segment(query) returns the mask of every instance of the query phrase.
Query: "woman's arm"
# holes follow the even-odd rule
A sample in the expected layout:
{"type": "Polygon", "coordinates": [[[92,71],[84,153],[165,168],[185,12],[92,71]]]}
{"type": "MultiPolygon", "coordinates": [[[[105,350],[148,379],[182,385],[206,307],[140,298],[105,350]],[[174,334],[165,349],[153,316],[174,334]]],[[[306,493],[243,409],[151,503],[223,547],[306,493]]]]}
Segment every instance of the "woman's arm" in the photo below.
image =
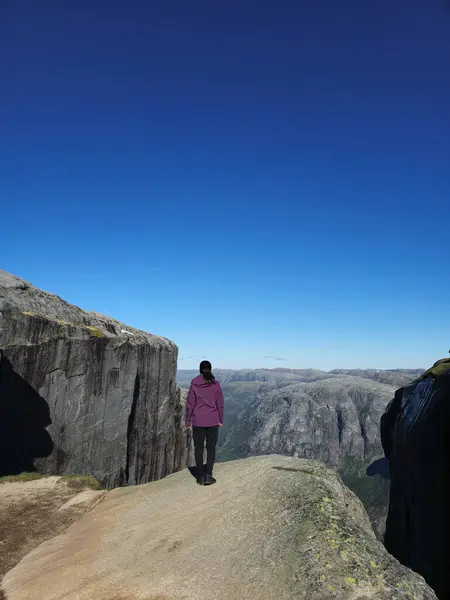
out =
{"type": "Polygon", "coordinates": [[[219,415],[219,419],[220,425],[223,425],[224,419],[224,398],[222,390],[222,389],[219,382],[218,384],[217,382],[218,388],[216,392],[216,403],[219,415]]]}
{"type": "Polygon", "coordinates": [[[195,406],[196,400],[194,389],[192,384],[191,384],[187,398],[186,405],[185,421],[186,427],[190,427],[192,422],[192,418],[195,406]]]}

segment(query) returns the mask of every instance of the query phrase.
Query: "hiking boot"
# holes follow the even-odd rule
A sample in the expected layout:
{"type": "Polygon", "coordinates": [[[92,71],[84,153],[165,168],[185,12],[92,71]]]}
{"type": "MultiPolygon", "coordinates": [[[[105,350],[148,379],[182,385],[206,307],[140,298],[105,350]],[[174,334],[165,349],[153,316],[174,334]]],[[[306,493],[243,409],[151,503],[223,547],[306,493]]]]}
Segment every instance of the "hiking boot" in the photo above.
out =
{"type": "Polygon", "coordinates": [[[211,485],[216,483],[216,479],[211,475],[207,475],[204,481],[204,485],[211,485]]]}
{"type": "Polygon", "coordinates": [[[197,479],[196,478],[196,483],[203,486],[205,483],[204,478],[202,477],[197,479]]]}

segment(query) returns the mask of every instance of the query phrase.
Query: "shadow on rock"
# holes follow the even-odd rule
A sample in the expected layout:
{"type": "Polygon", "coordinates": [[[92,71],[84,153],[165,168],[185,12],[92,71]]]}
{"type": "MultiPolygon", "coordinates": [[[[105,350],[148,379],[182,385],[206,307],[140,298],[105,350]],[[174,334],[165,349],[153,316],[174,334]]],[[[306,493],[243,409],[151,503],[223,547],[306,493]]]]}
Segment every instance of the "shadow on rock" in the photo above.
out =
{"type": "MultiPolygon", "coordinates": [[[[190,466],[192,467],[188,467],[188,469],[192,476],[196,479],[197,479],[197,470],[196,466],[190,466]]],[[[206,472],[206,468],[207,466],[205,463],[204,465],[204,472],[206,472]]],[[[1,600],[1,597],[0,599],[1,600]]]]}
{"type": "Polygon", "coordinates": [[[49,456],[53,450],[53,443],[49,433],[46,429],[51,423],[49,407],[45,399],[36,392],[19,374],[15,372],[11,363],[0,351],[0,476],[15,475],[25,471],[30,472],[36,470],[34,464],[35,459],[49,456]]]}
{"type": "Polygon", "coordinates": [[[367,475],[371,477],[376,475],[380,475],[381,479],[390,480],[390,472],[389,461],[386,457],[376,460],[369,465],[367,469],[367,475]]]}

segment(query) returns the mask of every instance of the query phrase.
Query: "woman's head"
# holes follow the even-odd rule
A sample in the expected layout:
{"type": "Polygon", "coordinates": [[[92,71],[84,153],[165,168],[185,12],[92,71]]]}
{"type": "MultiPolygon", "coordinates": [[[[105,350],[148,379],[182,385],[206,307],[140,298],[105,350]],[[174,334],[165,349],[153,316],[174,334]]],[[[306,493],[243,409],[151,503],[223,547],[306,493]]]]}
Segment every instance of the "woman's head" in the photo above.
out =
{"type": "Polygon", "coordinates": [[[212,367],[210,362],[205,360],[200,363],[200,372],[203,377],[208,381],[212,381],[215,379],[211,371],[212,367]]]}

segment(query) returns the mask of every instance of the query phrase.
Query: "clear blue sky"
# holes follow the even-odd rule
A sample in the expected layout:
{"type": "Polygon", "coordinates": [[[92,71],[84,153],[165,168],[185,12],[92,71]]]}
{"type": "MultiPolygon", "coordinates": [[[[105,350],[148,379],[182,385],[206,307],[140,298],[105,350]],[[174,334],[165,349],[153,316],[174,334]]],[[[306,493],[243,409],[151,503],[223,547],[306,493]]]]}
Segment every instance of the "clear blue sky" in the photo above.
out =
{"type": "Polygon", "coordinates": [[[450,4],[444,0],[289,0],[158,1],[146,0],[0,0],[0,121],[1,267],[84,308],[106,313],[137,327],[174,339],[180,349],[180,368],[193,368],[204,355],[219,367],[420,367],[446,355],[450,346],[449,308],[450,182],[450,4]]]}

